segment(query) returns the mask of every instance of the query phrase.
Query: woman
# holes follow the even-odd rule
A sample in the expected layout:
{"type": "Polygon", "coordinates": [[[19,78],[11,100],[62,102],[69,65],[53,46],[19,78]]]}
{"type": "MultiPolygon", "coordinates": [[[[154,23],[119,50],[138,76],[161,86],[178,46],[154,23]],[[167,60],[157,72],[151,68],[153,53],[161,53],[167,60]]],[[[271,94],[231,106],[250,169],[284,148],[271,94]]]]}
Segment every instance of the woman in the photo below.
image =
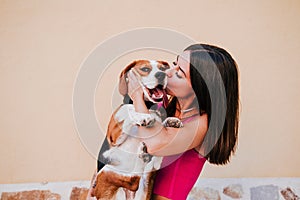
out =
{"type": "MultiPolygon", "coordinates": [[[[183,122],[184,126],[178,129],[169,127],[164,127],[158,123],[151,128],[139,127],[138,133],[146,145],[149,153],[158,156],[164,156],[163,168],[158,171],[154,186],[153,199],[158,200],[168,199],[179,200],[186,199],[188,194],[192,188],[198,177],[206,160],[210,163],[220,165],[228,163],[231,155],[235,150],[238,132],[239,104],[238,73],[237,65],[228,52],[221,48],[215,46],[203,44],[195,44],[186,48],[182,54],[177,57],[177,60],[172,68],[166,71],[168,82],[166,91],[169,95],[173,96],[167,109],[168,116],[174,116],[178,118],[183,122]]],[[[147,113],[149,112],[144,102],[143,92],[139,85],[138,81],[132,72],[129,72],[128,93],[133,102],[136,112],[147,113]]]]}

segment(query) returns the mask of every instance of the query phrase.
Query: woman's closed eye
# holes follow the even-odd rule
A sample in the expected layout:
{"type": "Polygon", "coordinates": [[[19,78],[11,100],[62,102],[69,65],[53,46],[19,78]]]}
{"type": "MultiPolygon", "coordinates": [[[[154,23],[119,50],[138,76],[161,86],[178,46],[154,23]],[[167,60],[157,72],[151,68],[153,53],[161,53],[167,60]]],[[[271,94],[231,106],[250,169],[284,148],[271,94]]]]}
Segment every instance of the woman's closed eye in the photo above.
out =
{"type": "Polygon", "coordinates": [[[178,63],[174,61],[173,64],[175,68],[176,71],[175,74],[179,79],[180,77],[180,79],[185,77],[186,76],[185,73],[179,65],[178,67],[178,63]]]}
{"type": "Polygon", "coordinates": [[[181,75],[180,76],[180,71],[176,71],[175,74],[177,77],[181,79],[182,78],[184,77],[181,75]]]}

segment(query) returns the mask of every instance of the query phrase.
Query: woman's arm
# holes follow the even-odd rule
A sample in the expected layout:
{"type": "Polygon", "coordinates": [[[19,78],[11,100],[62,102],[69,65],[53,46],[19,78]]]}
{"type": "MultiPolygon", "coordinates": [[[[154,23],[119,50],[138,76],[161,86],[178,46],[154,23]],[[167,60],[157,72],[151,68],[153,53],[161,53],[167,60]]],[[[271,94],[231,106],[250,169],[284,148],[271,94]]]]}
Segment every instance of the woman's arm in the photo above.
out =
{"type": "MultiPolygon", "coordinates": [[[[201,145],[207,131],[208,125],[207,119],[207,115],[203,114],[202,116],[196,117],[190,122],[185,124],[183,128],[177,128],[165,127],[160,123],[156,122],[153,127],[149,128],[143,127],[138,127],[138,135],[141,139],[146,145],[149,153],[154,155],[161,156],[174,155],[199,146],[201,145]]],[[[128,89],[129,95],[133,101],[134,106],[136,112],[145,113],[149,113],[144,101],[143,92],[139,84],[137,79],[130,70],[128,75],[129,81],[128,85],[128,89]]]]}
{"type": "Polygon", "coordinates": [[[184,124],[184,127],[178,128],[164,127],[160,122],[156,122],[152,128],[140,127],[138,129],[138,135],[141,139],[146,145],[149,153],[153,155],[160,156],[174,155],[199,146],[201,145],[203,141],[208,128],[207,115],[203,114],[204,115],[196,117],[188,123],[184,124]]]}

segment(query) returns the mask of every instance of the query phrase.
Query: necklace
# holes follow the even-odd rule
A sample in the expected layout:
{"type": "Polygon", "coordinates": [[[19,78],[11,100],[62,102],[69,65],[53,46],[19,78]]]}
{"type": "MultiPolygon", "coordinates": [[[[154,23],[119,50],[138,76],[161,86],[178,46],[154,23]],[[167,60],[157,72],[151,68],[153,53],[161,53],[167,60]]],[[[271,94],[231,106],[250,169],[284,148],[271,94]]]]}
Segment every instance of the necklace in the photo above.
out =
{"type": "Polygon", "coordinates": [[[180,118],[178,119],[183,120],[185,120],[189,118],[193,117],[200,114],[199,113],[199,112],[194,113],[196,112],[190,112],[193,114],[189,114],[187,113],[196,109],[196,107],[193,107],[188,109],[182,110],[176,109],[181,112],[180,113],[180,115],[178,117],[180,118]],[[187,114],[187,116],[183,117],[179,117],[181,114],[182,115],[184,115],[187,114]]]}
{"type": "Polygon", "coordinates": [[[188,109],[182,110],[181,110],[177,108],[176,109],[182,113],[185,113],[193,110],[197,108],[195,107],[193,107],[188,109]]]}

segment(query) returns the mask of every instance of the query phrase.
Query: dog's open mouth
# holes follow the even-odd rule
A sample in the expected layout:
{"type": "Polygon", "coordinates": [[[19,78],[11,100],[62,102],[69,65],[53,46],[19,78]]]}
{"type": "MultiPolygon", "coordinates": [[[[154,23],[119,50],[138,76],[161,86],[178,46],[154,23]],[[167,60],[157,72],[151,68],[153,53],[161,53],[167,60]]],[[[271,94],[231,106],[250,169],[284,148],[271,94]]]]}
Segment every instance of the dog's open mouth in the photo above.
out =
{"type": "Polygon", "coordinates": [[[165,93],[166,94],[164,89],[162,85],[158,85],[158,86],[152,89],[147,88],[148,94],[151,99],[155,102],[162,102],[164,98],[165,93]]]}

